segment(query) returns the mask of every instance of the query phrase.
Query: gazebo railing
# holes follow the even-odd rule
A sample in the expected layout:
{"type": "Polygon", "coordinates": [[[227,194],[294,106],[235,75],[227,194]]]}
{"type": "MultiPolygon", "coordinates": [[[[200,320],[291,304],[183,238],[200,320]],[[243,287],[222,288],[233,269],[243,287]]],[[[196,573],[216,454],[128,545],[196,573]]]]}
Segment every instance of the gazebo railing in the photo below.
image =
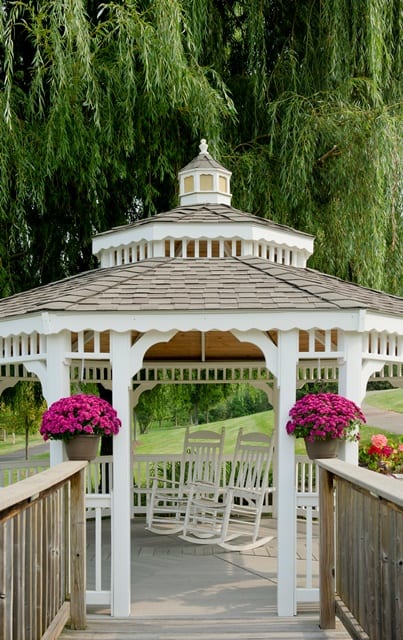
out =
{"type": "Polygon", "coordinates": [[[352,636],[356,638],[370,638],[374,640],[400,640],[403,636],[403,558],[402,554],[403,510],[403,498],[402,481],[337,460],[320,460],[320,507],[321,511],[320,534],[320,585],[321,589],[320,606],[320,626],[324,629],[335,629],[335,613],[340,618],[352,636]]]}
{"type": "MultiPolygon", "coordinates": [[[[103,562],[103,549],[110,546],[107,530],[102,525],[102,520],[111,516],[112,462],[112,456],[97,457],[87,465],[85,480],[88,547],[95,552],[88,559],[88,581],[86,595],[87,604],[110,604],[111,598],[109,571],[103,562]]],[[[299,544],[298,561],[304,564],[305,570],[299,574],[297,589],[297,602],[312,602],[320,600],[318,586],[314,583],[316,555],[314,542],[318,527],[318,475],[316,466],[304,456],[296,456],[296,513],[299,544]]],[[[151,493],[152,478],[157,474],[166,479],[176,477],[181,454],[147,455],[135,454],[133,460],[133,502],[132,512],[135,517],[145,515],[149,498],[151,493]]],[[[34,472],[35,465],[25,461],[27,467],[24,471],[24,461],[9,463],[1,463],[0,474],[4,486],[8,486],[17,475],[26,477],[34,472]]],[[[276,516],[276,491],[266,499],[263,512],[267,516],[276,516]]],[[[231,456],[226,456],[223,461],[222,479],[224,485],[229,473],[228,466],[231,456]]]]}
{"type": "Polygon", "coordinates": [[[7,640],[19,639],[46,640],[58,637],[68,618],[73,629],[84,629],[86,625],[85,600],[84,594],[86,550],[84,474],[86,462],[66,462],[0,490],[0,638],[7,640]]]}
{"type": "Polygon", "coordinates": [[[5,487],[45,470],[49,467],[49,462],[47,459],[31,461],[29,460],[19,460],[4,462],[2,462],[0,457],[0,487],[5,487]]]}

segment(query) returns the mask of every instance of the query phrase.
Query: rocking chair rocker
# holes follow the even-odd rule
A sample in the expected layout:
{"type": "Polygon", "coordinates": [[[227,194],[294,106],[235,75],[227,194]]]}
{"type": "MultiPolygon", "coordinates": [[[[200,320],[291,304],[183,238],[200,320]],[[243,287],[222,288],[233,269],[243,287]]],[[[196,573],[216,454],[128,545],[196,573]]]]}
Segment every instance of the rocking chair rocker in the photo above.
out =
{"type": "Polygon", "coordinates": [[[192,485],[189,492],[183,532],[180,536],[184,540],[198,544],[216,544],[228,550],[240,551],[259,547],[270,541],[273,536],[258,537],[264,500],[268,493],[275,490],[269,486],[269,473],[273,452],[273,438],[260,433],[243,434],[240,429],[234,452],[229,483],[221,497],[210,491],[208,486],[200,483],[192,485]]]}
{"type": "Polygon", "coordinates": [[[208,486],[211,493],[217,497],[220,486],[225,431],[223,427],[220,433],[208,430],[201,430],[192,432],[187,428],[185,434],[183,451],[180,463],[179,480],[175,480],[175,470],[172,470],[172,479],[154,477],[146,518],[146,529],[156,534],[169,534],[182,532],[186,508],[189,486],[195,483],[202,482],[204,486],[208,486]]]}

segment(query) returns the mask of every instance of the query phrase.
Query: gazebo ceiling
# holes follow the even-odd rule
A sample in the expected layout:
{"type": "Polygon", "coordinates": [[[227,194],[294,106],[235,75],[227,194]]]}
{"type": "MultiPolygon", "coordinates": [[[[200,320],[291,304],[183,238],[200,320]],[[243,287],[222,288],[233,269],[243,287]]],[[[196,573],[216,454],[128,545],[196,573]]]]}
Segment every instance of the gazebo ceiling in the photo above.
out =
{"type": "MultiPolygon", "coordinates": [[[[262,352],[255,344],[238,340],[231,331],[179,331],[167,342],[160,342],[149,348],[144,356],[144,363],[159,361],[191,361],[204,362],[244,360],[257,361],[265,361],[262,352]]],[[[94,331],[85,331],[83,338],[83,352],[90,355],[95,352],[94,331]]],[[[324,331],[315,330],[314,351],[320,354],[325,351],[326,336],[324,331]]],[[[108,330],[99,334],[99,345],[101,353],[110,353],[110,335],[108,330]]],[[[299,350],[301,353],[310,351],[310,337],[307,331],[299,331],[299,350]]],[[[278,331],[269,331],[264,333],[276,347],[278,343],[278,331]]],[[[338,345],[337,330],[332,330],[331,335],[331,347],[337,353],[338,345]]],[[[72,352],[78,349],[78,336],[74,331],[71,335],[72,352]]],[[[132,346],[144,333],[132,331],[132,346]]]]}
{"type": "Polygon", "coordinates": [[[150,348],[145,355],[144,360],[145,365],[150,361],[189,361],[206,362],[238,360],[251,360],[256,361],[263,360],[262,352],[254,345],[250,343],[237,340],[231,332],[211,331],[204,333],[193,331],[179,332],[167,343],[159,343],[150,348]]]}

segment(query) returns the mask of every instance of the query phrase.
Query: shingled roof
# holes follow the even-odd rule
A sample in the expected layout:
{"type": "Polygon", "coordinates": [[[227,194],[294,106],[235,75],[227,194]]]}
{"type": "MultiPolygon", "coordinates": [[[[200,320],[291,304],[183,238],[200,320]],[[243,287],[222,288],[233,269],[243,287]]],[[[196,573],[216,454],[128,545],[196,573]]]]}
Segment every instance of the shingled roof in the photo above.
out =
{"type": "Polygon", "coordinates": [[[381,292],[362,287],[313,270],[275,264],[259,258],[241,258],[230,257],[205,259],[159,258],[146,260],[136,263],[93,270],[0,300],[0,319],[47,311],[86,312],[106,312],[213,311],[235,310],[261,311],[296,311],[364,309],[399,316],[403,316],[403,299],[381,292]]]}
{"type": "Polygon", "coordinates": [[[244,224],[249,226],[252,224],[267,228],[279,229],[289,233],[303,236],[312,237],[312,235],[292,228],[286,225],[280,224],[240,210],[229,205],[221,204],[196,204],[194,205],[182,205],[168,211],[159,213],[151,217],[133,222],[129,224],[111,228],[112,229],[96,235],[105,235],[113,233],[117,230],[134,228],[157,223],[179,223],[188,224],[201,223],[211,225],[226,223],[233,225],[235,223],[244,224]]]}

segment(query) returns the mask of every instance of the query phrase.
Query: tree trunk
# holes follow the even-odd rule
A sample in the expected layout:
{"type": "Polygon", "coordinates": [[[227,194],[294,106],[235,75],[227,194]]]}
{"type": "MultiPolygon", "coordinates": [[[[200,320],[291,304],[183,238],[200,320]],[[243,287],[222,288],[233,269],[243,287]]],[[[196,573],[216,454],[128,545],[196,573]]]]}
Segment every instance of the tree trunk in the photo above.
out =
{"type": "Polygon", "coordinates": [[[26,425],[25,432],[25,459],[28,460],[29,458],[29,429],[26,425]]]}

